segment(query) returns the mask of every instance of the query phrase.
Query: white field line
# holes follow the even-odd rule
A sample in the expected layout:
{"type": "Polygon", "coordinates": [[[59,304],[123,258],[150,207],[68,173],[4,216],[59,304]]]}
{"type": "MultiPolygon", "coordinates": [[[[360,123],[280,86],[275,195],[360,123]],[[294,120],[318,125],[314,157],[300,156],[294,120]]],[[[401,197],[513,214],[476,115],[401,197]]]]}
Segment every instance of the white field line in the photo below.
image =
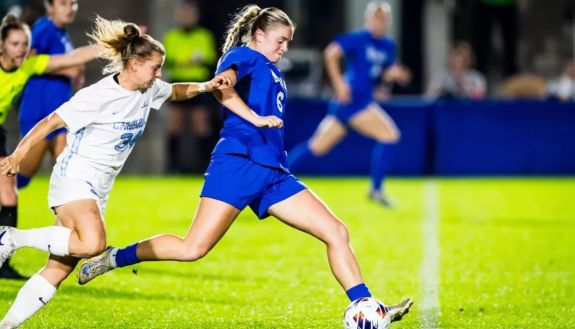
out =
{"type": "Polygon", "coordinates": [[[439,202],[439,195],[437,182],[430,180],[425,183],[423,196],[424,216],[422,223],[423,251],[423,257],[420,276],[422,289],[421,300],[418,304],[420,311],[420,321],[422,329],[428,329],[439,328],[438,316],[440,311],[438,292],[439,286],[439,265],[440,251],[438,226],[440,217],[439,202]]]}

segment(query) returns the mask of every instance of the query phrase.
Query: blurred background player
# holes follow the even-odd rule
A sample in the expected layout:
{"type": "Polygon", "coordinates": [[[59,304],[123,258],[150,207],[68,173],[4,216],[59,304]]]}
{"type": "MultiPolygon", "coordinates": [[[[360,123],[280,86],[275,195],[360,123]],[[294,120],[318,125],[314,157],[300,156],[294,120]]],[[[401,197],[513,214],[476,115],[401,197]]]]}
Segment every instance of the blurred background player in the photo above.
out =
{"type": "Polygon", "coordinates": [[[369,196],[373,200],[387,207],[393,206],[381,186],[392,162],[394,145],[399,140],[400,134],[394,122],[374,99],[374,92],[381,81],[406,83],[410,81],[411,75],[407,69],[396,63],[396,42],[386,35],[391,21],[391,6],[386,1],[373,1],[367,4],[365,12],[365,29],[343,34],[328,45],[324,52],[325,64],[335,95],[330,104],[330,112],[320,123],[311,139],[290,151],[289,158],[290,168],[296,172],[307,159],[325,155],[342,140],[350,128],[367,137],[374,139],[377,143],[372,152],[370,167],[371,186],[369,196]],[[342,60],[345,61],[345,75],[340,68],[342,60]]]}
{"type": "MultiPolygon", "coordinates": [[[[168,173],[178,173],[190,171],[203,171],[207,166],[212,148],[217,140],[212,124],[214,113],[210,108],[213,103],[212,95],[200,95],[185,102],[170,103],[168,114],[168,173]],[[182,146],[187,128],[189,129],[193,139],[194,159],[182,159],[182,155],[189,155],[182,146]]],[[[204,27],[199,26],[200,14],[198,3],[194,0],[178,0],[175,9],[175,20],[178,26],[168,31],[164,37],[163,42],[166,49],[166,67],[172,82],[197,81],[206,81],[214,70],[217,55],[215,41],[212,33],[204,27]]],[[[187,145],[185,149],[190,149],[187,145]]]]}
{"type": "MultiPolygon", "coordinates": [[[[0,159],[7,156],[6,141],[6,133],[4,125],[8,112],[30,78],[35,75],[54,72],[69,66],[80,65],[95,58],[99,50],[96,46],[82,47],[68,54],[55,56],[43,55],[28,55],[30,48],[30,32],[29,27],[15,16],[9,14],[3,18],[0,28],[0,159]]],[[[14,177],[0,176],[0,226],[9,226],[16,227],[17,221],[17,202],[16,183],[14,177]]],[[[16,272],[6,263],[1,267],[0,278],[24,279],[16,272]]]]}
{"type": "MultiPolygon", "coordinates": [[[[41,120],[71,98],[73,91],[79,89],[83,83],[83,66],[77,66],[53,72],[49,75],[33,77],[29,80],[22,94],[19,116],[20,130],[20,135],[24,136],[41,120]]],[[[32,39],[31,52],[37,54],[47,54],[52,55],[68,53],[73,50],[72,41],[65,28],[74,21],[78,8],[77,0],[45,0],[45,6],[47,15],[40,18],[34,25],[32,29],[32,39]]],[[[33,149],[25,160],[21,164],[17,180],[18,188],[26,187],[39,168],[46,153],[50,153],[55,160],[65,147],[66,143],[66,129],[60,129],[50,134],[33,149]]]]}
{"type": "Polygon", "coordinates": [[[550,83],[549,90],[551,95],[557,98],[562,101],[575,101],[575,59],[571,58],[567,60],[566,59],[563,70],[560,76],[554,81],[550,83]]]}
{"type": "Polygon", "coordinates": [[[213,82],[169,84],[160,80],[165,51],[161,44],[148,35],[142,34],[136,25],[119,21],[109,21],[98,17],[92,39],[105,48],[102,57],[110,61],[104,72],[112,73],[94,84],[80,91],[70,100],[37,124],[20,142],[13,153],[0,162],[0,170],[3,175],[12,176],[18,172],[19,165],[32,149],[50,133],[64,126],[68,128],[68,142],[52,171],[48,198],[50,207],[56,215],[56,226],[25,230],[0,226],[0,265],[17,249],[29,246],[50,253],[46,266],[28,280],[21,289],[6,315],[0,324],[0,328],[15,328],[38,311],[52,299],[62,281],[72,272],[80,258],[93,256],[102,252],[107,244],[103,217],[107,201],[115,179],[144,130],[151,109],[158,109],[167,98],[174,100],[185,100],[205,91],[211,91],[220,85],[213,82]]]}
{"type": "MultiPolygon", "coordinates": [[[[169,234],[162,234],[121,249],[111,248],[101,255],[88,260],[80,267],[78,277],[80,284],[84,284],[107,271],[145,261],[171,260],[180,261],[195,261],[205,256],[222,237],[243,209],[249,205],[259,218],[263,219],[271,215],[290,226],[312,235],[326,244],[328,261],[333,274],[351,300],[372,296],[363,281],[357,261],[349,243],[347,228],[316,195],[288,171],[286,154],[283,145],[283,117],[287,103],[285,82],[281,72],[275,65],[288,49],[295,27],[291,20],[282,10],[272,7],[262,9],[255,5],[248,5],[238,13],[230,25],[216,74],[227,77],[231,83],[230,87],[216,91],[216,96],[223,106],[224,122],[220,140],[214,150],[210,164],[206,172],[200,202],[190,229],[184,238],[169,234]]],[[[392,308],[392,321],[399,320],[410,308],[412,299],[407,299],[392,308]]]]}
{"type": "Polygon", "coordinates": [[[431,82],[426,95],[432,98],[442,97],[443,98],[460,98],[481,99],[485,97],[487,91],[485,77],[479,72],[471,68],[473,59],[471,47],[465,42],[459,42],[449,51],[447,67],[446,69],[436,74],[431,82]]]}

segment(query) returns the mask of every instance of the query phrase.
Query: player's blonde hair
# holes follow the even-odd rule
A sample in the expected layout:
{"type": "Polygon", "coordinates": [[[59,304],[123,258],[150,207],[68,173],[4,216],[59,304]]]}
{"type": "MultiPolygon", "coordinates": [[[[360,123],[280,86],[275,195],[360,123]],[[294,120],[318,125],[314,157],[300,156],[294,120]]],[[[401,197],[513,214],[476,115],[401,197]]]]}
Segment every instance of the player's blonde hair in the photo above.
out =
{"type": "Polygon", "coordinates": [[[28,41],[28,45],[30,48],[31,34],[30,29],[28,25],[20,20],[18,17],[12,14],[8,14],[4,16],[0,25],[0,54],[2,53],[2,49],[4,41],[6,40],[11,30],[19,30],[24,31],[27,37],[28,41]]]}
{"type": "Polygon", "coordinates": [[[95,28],[88,36],[104,49],[99,56],[109,62],[103,69],[104,74],[109,73],[115,73],[120,71],[126,67],[130,59],[137,58],[135,59],[145,60],[149,59],[154,51],[159,53],[165,56],[165,50],[162,44],[148,35],[141,33],[140,29],[135,23],[127,23],[121,20],[107,20],[97,15],[95,22],[95,28]]]}
{"type": "Polygon", "coordinates": [[[226,34],[225,42],[222,48],[222,53],[224,54],[241,41],[242,44],[247,44],[258,29],[264,31],[264,32],[273,26],[278,25],[288,26],[295,30],[295,25],[284,11],[274,7],[270,7],[263,9],[256,5],[251,4],[244,7],[237,13],[235,15],[228,27],[226,34]]]}

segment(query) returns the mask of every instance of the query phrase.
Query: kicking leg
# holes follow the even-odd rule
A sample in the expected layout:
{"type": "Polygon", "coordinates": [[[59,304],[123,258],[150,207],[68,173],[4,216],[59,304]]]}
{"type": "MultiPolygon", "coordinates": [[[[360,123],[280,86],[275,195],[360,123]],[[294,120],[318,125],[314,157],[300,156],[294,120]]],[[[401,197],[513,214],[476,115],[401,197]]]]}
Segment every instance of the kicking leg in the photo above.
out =
{"type": "Polygon", "coordinates": [[[183,261],[195,261],[206,255],[215,245],[229,228],[239,213],[238,209],[224,202],[209,198],[202,197],[192,224],[185,238],[170,234],[162,234],[121,249],[113,248],[109,249],[101,255],[95,257],[84,262],[78,270],[78,284],[84,284],[98,276],[117,267],[122,267],[145,261],[160,261],[164,260],[183,261]]]}
{"type": "Polygon", "coordinates": [[[353,287],[362,283],[363,281],[357,261],[349,242],[348,231],[346,227],[333,213],[314,193],[309,190],[304,190],[280,202],[275,204],[268,209],[269,213],[283,222],[297,229],[310,234],[324,242],[327,247],[327,253],[328,259],[332,272],[339,283],[346,291],[353,287]]]}
{"type": "MultiPolygon", "coordinates": [[[[315,194],[309,190],[304,190],[282,201],[275,204],[268,209],[269,213],[283,222],[297,229],[310,234],[325,243],[327,247],[328,260],[333,274],[347,294],[350,301],[365,297],[371,297],[371,294],[363,281],[357,260],[349,243],[349,237],[347,228],[315,194]]],[[[396,321],[409,311],[412,302],[409,298],[391,307],[392,321],[396,321]]]]}

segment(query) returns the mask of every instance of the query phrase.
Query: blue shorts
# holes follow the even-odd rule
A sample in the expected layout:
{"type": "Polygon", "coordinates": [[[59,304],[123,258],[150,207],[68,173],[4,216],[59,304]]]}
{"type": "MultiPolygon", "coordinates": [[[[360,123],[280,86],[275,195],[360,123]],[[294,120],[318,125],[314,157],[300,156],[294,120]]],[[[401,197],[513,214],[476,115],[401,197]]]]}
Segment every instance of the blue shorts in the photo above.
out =
{"type": "MultiPolygon", "coordinates": [[[[42,119],[37,120],[35,119],[27,119],[23,120],[20,120],[20,134],[21,136],[25,136],[38,122],[42,120],[42,119]]],[[[63,133],[67,133],[67,129],[65,128],[60,128],[48,134],[45,138],[45,140],[49,141],[53,140],[56,136],[63,133]]]]}
{"type": "Polygon", "coordinates": [[[213,154],[209,165],[204,176],[205,182],[200,196],[211,198],[227,203],[242,211],[248,204],[258,218],[263,219],[270,215],[266,212],[271,206],[292,196],[308,188],[294,176],[279,169],[263,166],[254,162],[245,156],[233,154],[213,154]]]}
{"type": "Polygon", "coordinates": [[[366,108],[374,101],[370,98],[363,98],[363,99],[347,104],[342,104],[332,99],[329,103],[328,114],[336,117],[343,124],[347,125],[352,117],[366,108]]]}

